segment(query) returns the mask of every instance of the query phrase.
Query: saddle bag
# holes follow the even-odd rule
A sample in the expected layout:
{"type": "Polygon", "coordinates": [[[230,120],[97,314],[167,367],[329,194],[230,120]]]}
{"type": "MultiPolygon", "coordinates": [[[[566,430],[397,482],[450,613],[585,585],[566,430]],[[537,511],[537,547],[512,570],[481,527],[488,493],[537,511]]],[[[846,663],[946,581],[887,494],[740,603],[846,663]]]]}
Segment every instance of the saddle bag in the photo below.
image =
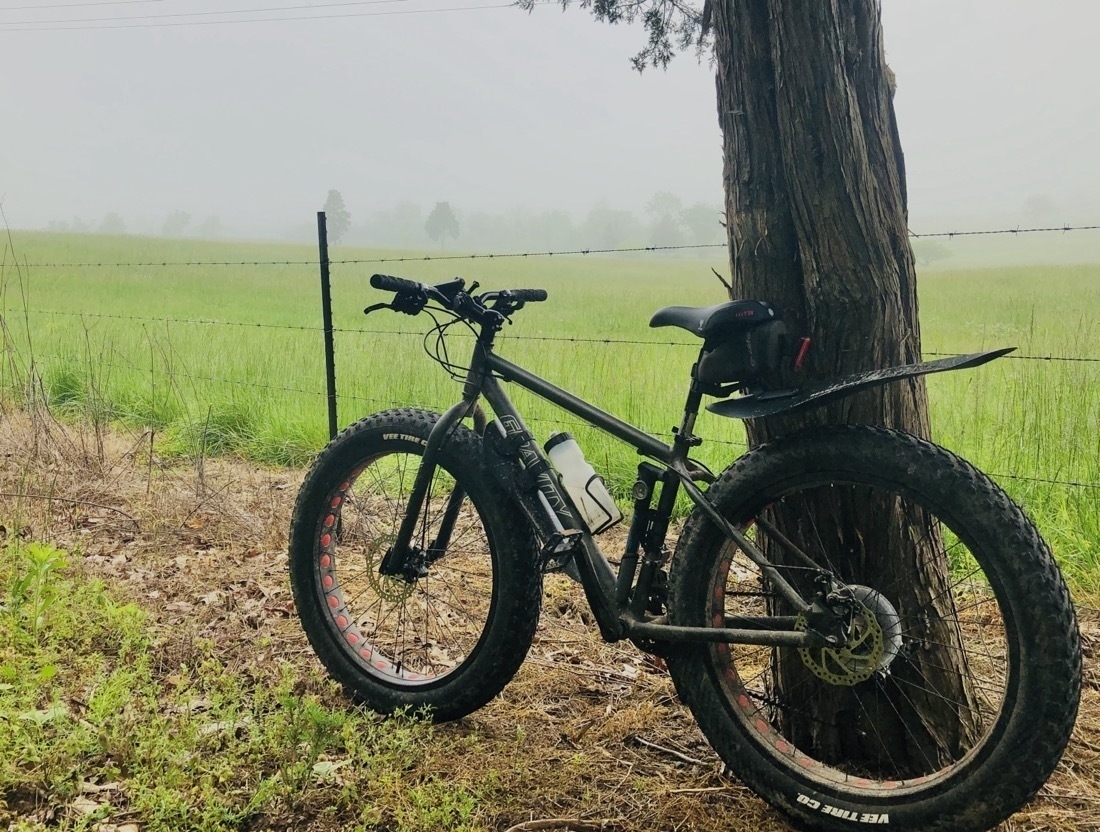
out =
{"type": "Polygon", "coordinates": [[[720,336],[713,336],[707,340],[696,369],[696,377],[701,383],[718,385],[736,383],[742,386],[764,380],[784,366],[785,360],[790,354],[789,340],[786,327],[781,320],[771,320],[732,328],[720,336]]]}

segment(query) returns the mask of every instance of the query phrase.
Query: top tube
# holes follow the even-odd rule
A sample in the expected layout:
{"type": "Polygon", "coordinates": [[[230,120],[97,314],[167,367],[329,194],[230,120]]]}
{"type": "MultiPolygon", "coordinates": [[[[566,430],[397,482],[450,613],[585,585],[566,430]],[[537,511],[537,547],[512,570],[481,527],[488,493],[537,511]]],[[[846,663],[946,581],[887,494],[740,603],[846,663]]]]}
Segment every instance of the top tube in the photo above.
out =
{"type": "Polygon", "coordinates": [[[634,447],[641,453],[667,464],[673,460],[673,448],[632,425],[583,400],[578,397],[488,350],[485,358],[487,366],[506,380],[514,382],[634,447]]]}

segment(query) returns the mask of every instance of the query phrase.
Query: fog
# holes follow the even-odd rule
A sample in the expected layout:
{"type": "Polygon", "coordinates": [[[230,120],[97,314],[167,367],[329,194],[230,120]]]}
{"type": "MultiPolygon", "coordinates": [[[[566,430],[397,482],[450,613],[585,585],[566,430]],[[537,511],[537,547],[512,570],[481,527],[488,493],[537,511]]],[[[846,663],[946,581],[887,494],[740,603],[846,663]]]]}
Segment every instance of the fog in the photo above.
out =
{"type": "MultiPolygon", "coordinates": [[[[13,228],[88,227],[161,234],[170,215],[187,220],[183,233],[243,236],[306,235],[329,190],[339,189],[360,239],[395,211],[426,216],[439,200],[455,207],[471,245],[494,224],[540,230],[571,223],[574,240],[594,210],[631,212],[637,221],[655,221],[654,194],[672,195],[684,208],[722,203],[720,137],[716,122],[712,68],[693,54],[679,56],[667,71],[633,72],[628,59],[644,42],[640,28],[598,24],[582,9],[540,4],[532,13],[476,0],[379,0],[308,3],[304,0],[126,0],[116,2],[0,0],[0,203],[13,228]]],[[[995,0],[887,0],[883,14],[888,59],[898,79],[896,105],[908,170],[911,226],[916,232],[1038,223],[1100,224],[1100,118],[1094,86],[1100,76],[1100,51],[1094,46],[1100,8],[1083,0],[1044,3],[995,0]]]]}

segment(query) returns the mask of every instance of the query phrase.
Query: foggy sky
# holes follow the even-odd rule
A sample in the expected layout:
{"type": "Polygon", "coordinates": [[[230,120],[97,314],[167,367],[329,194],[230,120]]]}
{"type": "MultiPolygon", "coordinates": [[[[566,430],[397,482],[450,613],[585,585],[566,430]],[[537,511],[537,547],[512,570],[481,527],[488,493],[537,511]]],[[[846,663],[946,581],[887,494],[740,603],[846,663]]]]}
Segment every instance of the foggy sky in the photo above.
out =
{"type": "MultiPolygon", "coordinates": [[[[640,28],[599,24],[580,8],[538,7],[530,15],[513,8],[423,11],[491,4],[491,0],[396,0],[368,3],[294,0],[132,0],[60,9],[61,0],[0,0],[0,198],[10,226],[28,228],[78,216],[94,224],[108,212],[118,212],[132,231],[156,230],[169,210],[182,209],[199,219],[216,213],[230,232],[253,233],[309,222],[330,188],[339,188],[354,219],[407,200],[427,207],[446,199],[461,210],[564,209],[580,217],[597,201],[639,212],[656,191],[672,191],[685,202],[721,202],[721,161],[711,66],[687,53],[666,71],[633,72],[628,59],[644,42],[640,28]],[[285,11],[174,17],[182,13],[275,8],[285,11]],[[256,17],[345,16],[291,21],[256,21],[256,17]]],[[[1095,47],[1100,7],[1085,0],[886,0],[884,19],[887,57],[898,78],[896,105],[907,164],[912,228],[943,222],[1024,221],[1027,198],[1043,194],[1055,205],[1055,222],[1100,223],[1100,115],[1097,108],[1100,53],[1095,47]]]]}

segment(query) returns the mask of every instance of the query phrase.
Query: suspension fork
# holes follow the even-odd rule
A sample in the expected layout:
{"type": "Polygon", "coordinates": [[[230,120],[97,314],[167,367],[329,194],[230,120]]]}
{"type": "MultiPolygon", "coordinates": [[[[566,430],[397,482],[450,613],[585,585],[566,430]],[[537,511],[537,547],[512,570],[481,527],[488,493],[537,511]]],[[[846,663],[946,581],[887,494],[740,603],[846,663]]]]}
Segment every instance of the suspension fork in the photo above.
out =
{"type": "MultiPolygon", "coordinates": [[[[485,415],[478,403],[486,377],[486,354],[495,333],[484,329],[473,354],[463,389],[462,400],[447,410],[432,428],[405,509],[405,513],[395,540],[379,564],[379,572],[383,575],[401,575],[409,565],[409,557],[413,552],[412,539],[434,475],[440,450],[458,424],[472,414],[477,432],[484,433],[485,415]]],[[[466,493],[457,481],[445,507],[436,539],[429,544],[424,554],[426,564],[436,560],[445,553],[466,493]]]]}
{"type": "MultiPolygon", "coordinates": [[[[464,488],[456,481],[455,485],[449,496],[435,540],[430,543],[426,555],[426,562],[430,564],[445,554],[461,508],[466,496],[464,488]]],[[[487,422],[485,414],[479,404],[475,402],[472,409],[472,414],[475,432],[483,436],[487,422]]]]}
{"type": "MultiPolygon", "coordinates": [[[[413,536],[436,469],[440,449],[458,424],[473,411],[477,400],[468,400],[464,397],[462,401],[449,408],[436,423],[430,433],[413,485],[406,504],[404,516],[396,538],[379,565],[379,573],[385,575],[402,575],[412,549],[411,545],[413,536]]],[[[426,554],[429,561],[434,560],[441,556],[446,547],[465,494],[458,484],[449,497],[438,536],[430,545],[426,554]]]]}

